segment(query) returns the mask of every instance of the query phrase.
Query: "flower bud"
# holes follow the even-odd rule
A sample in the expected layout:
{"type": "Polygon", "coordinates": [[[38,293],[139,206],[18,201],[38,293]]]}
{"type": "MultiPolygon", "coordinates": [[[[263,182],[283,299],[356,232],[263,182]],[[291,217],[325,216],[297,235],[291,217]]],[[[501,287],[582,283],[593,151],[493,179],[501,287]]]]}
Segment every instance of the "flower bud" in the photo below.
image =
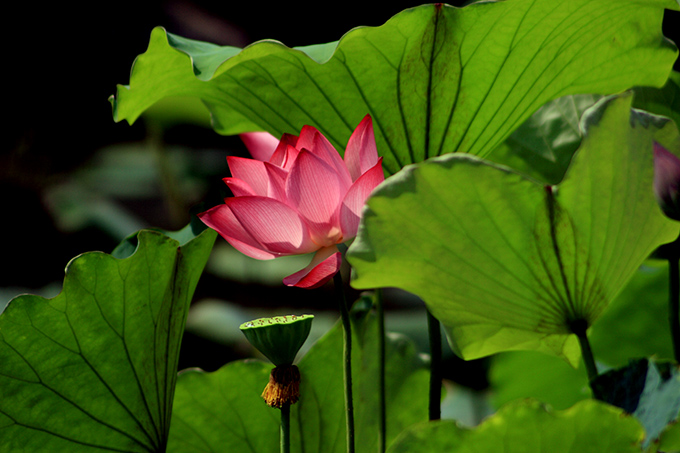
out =
{"type": "Polygon", "coordinates": [[[656,197],[659,204],[666,216],[674,220],[680,220],[680,159],[656,142],[654,144],[654,188],[656,197]]]}

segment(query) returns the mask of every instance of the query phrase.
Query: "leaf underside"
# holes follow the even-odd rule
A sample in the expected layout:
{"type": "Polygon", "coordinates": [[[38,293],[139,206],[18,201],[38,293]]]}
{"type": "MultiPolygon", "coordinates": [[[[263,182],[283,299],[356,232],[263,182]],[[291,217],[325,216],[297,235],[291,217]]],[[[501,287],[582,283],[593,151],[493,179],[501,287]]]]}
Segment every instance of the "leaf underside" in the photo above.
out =
{"type": "Polygon", "coordinates": [[[539,107],[549,101],[570,94],[612,94],[637,86],[661,86],[666,82],[678,50],[660,34],[664,8],[677,8],[675,1],[587,0],[556,2],[549,0],[517,0],[510,2],[478,2],[460,9],[444,5],[426,5],[402,11],[380,27],[361,27],[348,32],[339,42],[292,49],[274,41],[262,41],[242,49],[215,46],[174,36],[159,28],[153,30],[147,52],[135,61],[129,86],[119,86],[113,103],[115,121],[133,121],[157,101],[170,96],[190,96],[202,99],[211,112],[215,131],[228,135],[263,129],[277,136],[286,133],[298,134],[303,125],[313,125],[323,132],[341,153],[353,129],[367,113],[373,116],[378,146],[386,173],[393,174],[406,165],[451,152],[464,152],[484,157],[497,147],[539,107]]]}
{"type": "Polygon", "coordinates": [[[358,274],[352,285],[358,288],[396,286],[419,295],[447,329],[453,350],[469,359],[511,349],[535,349],[556,353],[573,363],[579,358],[575,338],[570,335],[573,322],[580,320],[590,327],[654,248],[677,237],[678,226],[664,217],[655,201],[652,188],[653,173],[652,140],[655,132],[669,121],[630,110],[631,95],[604,99],[584,120],[585,137],[563,181],[558,186],[545,186],[516,173],[472,157],[460,155],[444,156],[409,168],[382,184],[368,201],[360,231],[347,256],[358,274]]]}

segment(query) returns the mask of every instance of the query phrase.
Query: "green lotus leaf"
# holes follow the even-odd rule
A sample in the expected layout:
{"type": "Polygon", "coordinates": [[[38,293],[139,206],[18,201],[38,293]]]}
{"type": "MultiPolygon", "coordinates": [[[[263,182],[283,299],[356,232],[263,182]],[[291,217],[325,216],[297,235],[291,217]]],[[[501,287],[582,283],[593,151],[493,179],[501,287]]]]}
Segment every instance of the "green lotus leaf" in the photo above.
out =
{"type": "Polygon", "coordinates": [[[652,447],[657,447],[652,451],[656,452],[671,453],[680,453],[680,423],[677,422],[668,426],[661,435],[658,445],[653,444],[652,447]]]}
{"type": "Polygon", "coordinates": [[[566,95],[587,93],[612,94],[637,86],[664,86],[677,55],[677,48],[660,34],[664,8],[679,9],[673,0],[573,0],[565,3],[552,0],[516,0],[498,2],[477,2],[460,9],[441,4],[426,5],[402,11],[380,27],[360,27],[346,33],[339,42],[291,49],[275,41],[261,41],[242,49],[222,47],[178,37],[158,28],[152,31],[148,50],[136,59],[128,86],[120,85],[112,102],[115,120],[133,122],[147,109],[163,98],[181,96],[199,97],[211,112],[214,130],[225,135],[263,129],[279,137],[283,132],[298,134],[303,125],[310,124],[322,131],[340,151],[355,127],[368,112],[373,117],[378,148],[386,171],[392,175],[407,164],[454,151],[486,156],[546,102],[566,95]]]}
{"type": "Polygon", "coordinates": [[[592,381],[593,394],[600,400],[624,409],[628,413],[633,414],[644,427],[647,435],[643,447],[649,446],[651,442],[657,439],[666,428],[668,424],[676,420],[680,411],[680,373],[675,365],[668,362],[657,362],[646,359],[634,359],[626,366],[618,369],[614,369],[602,374],[592,381]]]}
{"type": "Polygon", "coordinates": [[[183,243],[155,231],[143,230],[137,234],[134,251],[124,244],[119,250],[125,260],[100,252],[85,253],[75,258],[68,264],[62,292],[51,300],[27,294],[13,299],[0,317],[0,450],[8,452],[110,451],[127,452],[165,451],[170,422],[180,343],[192,294],[207,260],[216,234],[209,229],[183,243]]]}
{"type": "Polygon", "coordinates": [[[582,131],[579,126],[582,116],[603,96],[591,95],[570,95],[548,102],[540,108],[523,124],[510,135],[503,143],[490,153],[487,159],[508,167],[546,184],[557,184],[562,180],[568,168],[574,153],[578,148],[582,139],[582,131]]]}
{"type": "MultiPolygon", "coordinates": [[[[509,167],[528,176],[548,184],[556,184],[562,180],[574,153],[580,144],[582,132],[579,126],[582,115],[604,96],[591,94],[565,96],[544,104],[500,145],[487,156],[489,160],[509,167]]],[[[633,107],[658,115],[662,115],[674,120],[675,124],[680,124],[680,73],[673,71],[663,88],[643,87],[635,87],[633,107]]],[[[680,143],[667,143],[668,135],[661,131],[655,139],[670,149],[680,149],[680,143]]],[[[678,135],[676,131],[672,136],[677,139],[678,135]]]]}
{"type": "Polygon", "coordinates": [[[180,373],[177,381],[168,450],[175,453],[242,452],[258,453],[263,452],[278,452],[279,442],[280,411],[267,406],[260,396],[269,379],[272,364],[258,360],[230,362],[215,372],[207,373],[197,369],[186,370],[180,373]]]}
{"type": "Polygon", "coordinates": [[[680,72],[673,71],[665,85],[661,88],[643,87],[637,88],[634,103],[634,107],[659,115],[666,116],[674,120],[675,123],[680,125],[680,72]]]}
{"type": "Polygon", "coordinates": [[[624,367],[632,357],[654,357],[669,359],[673,357],[670,328],[668,321],[668,261],[648,260],[632,279],[593,328],[590,337],[593,350],[598,360],[612,367],[624,367]]]}
{"type": "Polygon", "coordinates": [[[454,453],[492,452],[515,453],[531,453],[554,452],[566,453],[601,452],[633,453],[640,452],[640,444],[644,436],[644,430],[633,417],[626,417],[621,409],[593,400],[585,400],[564,411],[553,411],[534,400],[524,400],[511,403],[505,406],[474,429],[463,429],[451,421],[417,424],[406,431],[388,448],[388,453],[424,453],[444,451],[454,453]]]}
{"type": "MultiPolygon", "coordinates": [[[[664,321],[668,315],[668,266],[666,261],[648,260],[635,274],[624,289],[601,316],[588,334],[597,362],[607,366],[622,367],[629,363],[631,357],[652,357],[671,359],[673,355],[669,325],[664,321]]],[[[530,351],[515,351],[496,355],[492,358],[490,370],[490,382],[494,390],[492,399],[496,407],[518,398],[533,397],[558,409],[565,409],[579,400],[590,397],[591,393],[584,367],[575,370],[558,358],[530,351]]]]}
{"type": "Polygon", "coordinates": [[[490,399],[496,408],[512,401],[525,398],[534,398],[558,410],[567,409],[579,401],[591,397],[591,391],[588,385],[588,380],[585,367],[574,368],[557,357],[533,351],[511,351],[498,354],[492,357],[489,375],[489,379],[493,392],[490,399]]]}
{"type": "Polygon", "coordinates": [[[507,350],[532,349],[555,353],[575,364],[579,356],[574,330],[575,323],[591,326],[656,246],[676,239],[680,225],[664,217],[654,198],[652,142],[655,132],[670,121],[630,109],[632,96],[624,95],[605,99],[583,120],[584,138],[562,183],[547,187],[508,169],[465,155],[444,156],[411,166],[386,181],[369,197],[357,238],[348,251],[348,259],[356,271],[355,288],[396,286],[419,295],[447,330],[453,350],[468,360],[507,350]]]}

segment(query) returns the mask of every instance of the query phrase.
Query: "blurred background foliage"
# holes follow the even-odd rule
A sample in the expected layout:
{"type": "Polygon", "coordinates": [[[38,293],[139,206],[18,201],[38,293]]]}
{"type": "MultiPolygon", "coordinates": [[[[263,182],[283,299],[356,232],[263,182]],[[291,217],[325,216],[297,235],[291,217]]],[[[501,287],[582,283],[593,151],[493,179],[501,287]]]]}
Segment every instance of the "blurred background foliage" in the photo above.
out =
{"type": "MultiPolygon", "coordinates": [[[[221,179],[228,175],[226,155],[248,155],[238,137],[222,137],[212,131],[207,111],[195,99],[169,99],[151,109],[133,125],[113,122],[108,97],[119,83],[127,83],[134,56],[144,53],[152,27],[159,25],[182,37],[241,47],[260,39],[273,38],[291,47],[334,41],[352,28],[360,25],[378,26],[398,12],[418,2],[391,2],[376,8],[357,1],[316,5],[311,13],[302,3],[225,2],[162,0],[144,2],[125,0],[82,7],[55,3],[40,7],[20,1],[4,29],[10,84],[5,95],[9,100],[0,155],[0,190],[3,196],[3,270],[0,274],[0,311],[13,296],[26,292],[52,297],[60,291],[65,264],[80,253],[95,250],[110,252],[124,237],[147,226],[175,230],[187,224],[191,215],[219,203],[228,193],[221,179]]],[[[284,287],[280,279],[307,264],[310,257],[289,257],[266,262],[251,260],[219,238],[194,298],[180,355],[180,368],[199,367],[211,372],[231,360],[254,356],[237,327],[248,319],[279,314],[312,312],[316,317],[307,347],[337,320],[334,295],[328,287],[307,291],[284,287]]],[[[574,370],[558,359],[532,353],[509,353],[478,361],[462,362],[446,349],[447,395],[442,414],[472,426],[497,406],[518,397],[534,396],[561,409],[589,396],[583,370],[574,370]]],[[[650,326],[665,325],[665,270],[651,267],[632,283],[632,291],[621,297],[593,331],[593,347],[610,366],[623,365],[631,350],[638,356],[666,353],[664,332],[658,332],[658,341],[645,337],[650,326]],[[621,337],[629,338],[630,350],[621,347],[621,337]]],[[[387,330],[404,333],[413,339],[424,354],[427,350],[426,318],[419,299],[396,290],[386,290],[387,330]]],[[[664,33],[676,42],[680,26],[679,13],[667,11],[664,33]]]]}

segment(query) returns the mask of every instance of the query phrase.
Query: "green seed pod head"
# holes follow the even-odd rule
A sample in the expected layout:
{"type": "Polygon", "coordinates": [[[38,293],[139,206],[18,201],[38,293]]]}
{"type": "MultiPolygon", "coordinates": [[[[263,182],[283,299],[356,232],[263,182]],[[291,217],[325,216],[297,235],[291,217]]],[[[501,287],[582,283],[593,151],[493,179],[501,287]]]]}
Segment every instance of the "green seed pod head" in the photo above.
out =
{"type": "Polygon", "coordinates": [[[314,315],[291,315],[262,318],[241,324],[240,329],[244,334],[249,342],[263,354],[276,366],[292,365],[297,353],[308,337],[314,315]]]}

